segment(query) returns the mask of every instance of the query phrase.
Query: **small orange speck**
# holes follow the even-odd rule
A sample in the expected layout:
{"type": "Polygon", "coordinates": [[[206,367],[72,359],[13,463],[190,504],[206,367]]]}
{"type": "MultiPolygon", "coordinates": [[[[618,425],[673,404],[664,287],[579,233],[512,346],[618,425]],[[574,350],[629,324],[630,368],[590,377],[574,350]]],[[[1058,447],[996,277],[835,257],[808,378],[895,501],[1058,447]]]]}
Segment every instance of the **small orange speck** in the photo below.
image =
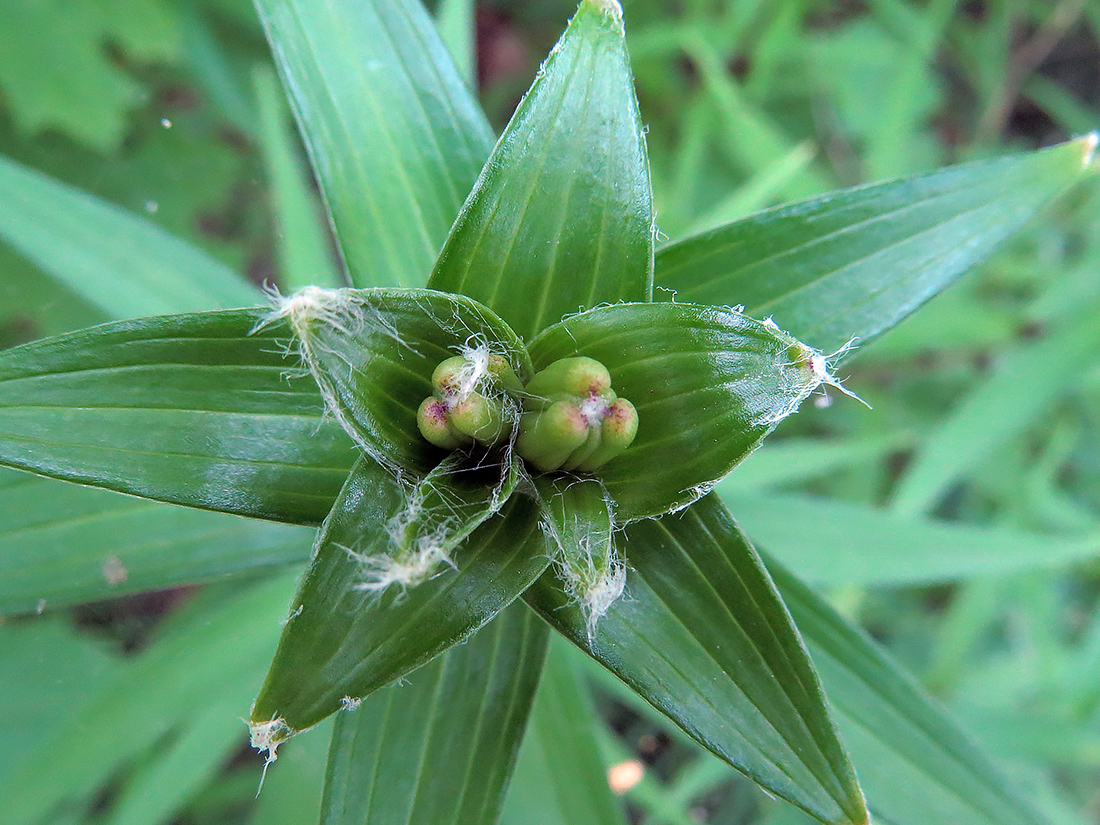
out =
{"type": "Polygon", "coordinates": [[[628,760],[610,767],[608,771],[608,784],[613,792],[620,795],[626,793],[640,782],[644,775],[645,770],[643,764],[636,760],[628,760]]]}

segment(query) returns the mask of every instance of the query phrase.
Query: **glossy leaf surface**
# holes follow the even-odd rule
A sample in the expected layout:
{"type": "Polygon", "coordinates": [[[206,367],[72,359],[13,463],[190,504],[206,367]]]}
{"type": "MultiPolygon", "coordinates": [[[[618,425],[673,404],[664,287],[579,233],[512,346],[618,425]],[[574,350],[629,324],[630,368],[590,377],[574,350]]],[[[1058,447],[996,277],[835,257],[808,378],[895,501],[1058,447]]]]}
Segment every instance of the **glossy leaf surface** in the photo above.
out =
{"type": "Polygon", "coordinates": [[[674,291],[678,301],[718,304],[742,304],[752,316],[773,316],[778,324],[814,347],[829,352],[855,337],[865,342],[897,323],[995,248],[1046,203],[1084,175],[1091,165],[1096,139],[1092,136],[1044,151],[957,166],[921,176],[829,194],[797,204],[779,207],[663,248],[657,258],[657,284],[674,291]]]}
{"type": "Polygon", "coordinates": [[[534,506],[525,497],[515,496],[496,518],[489,519],[503,504],[517,481],[514,474],[498,492],[493,468],[464,473],[447,466],[429,475],[418,487],[405,487],[366,456],[357,462],[318,538],[314,558],[295,603],[269,674],[251,714],[254,723],[280,719],[293,731],[306,729],[340,708],[345,697],[360,698],[398,678],[474,632],[520,594],[546,567],[534,506]],[[397,581],[382,589],[375,588],[377,566],[369,559],[397,552],[392,534],[404,541],[406,524],[413,526],[408,538],[415,549],[439,544],[454,566],[443,561],[430,570],[432,577],[406,587],[397,581]]]}
{"type": "Polygon", "coordinates": [[[0,236],[44,270],[111,317],[131,317],[161,313],[251,306],[259,302],[260,291],[220,262],[190,244],[171,235],[145,219],[0,156],[0,236]]]}
{"type": "Polygon", "coordinates": [[[521,603],[507,608],[466,642],[440,655],[401,682],[374,693],[355,711],[338,714],[331,747],[321,825],[364,825],[376,822],[415,825],[482,825],[494,822],[526,725],[546,651],[547,627],[521,603]]]}
{"type": "Polygon", "coordinates": [[[504,132],[449,236],[429,284],[433,288],[470,295],[499,313],[526,340],[566,314],[609,300],[647,301],[652,290],[653,220],[649,177],[644,141],[617,4],[585,0],[504,132]]]}
{"type": "Polygon", "coordinates": [[[560,358],[578,355],[594,358],[609,369],[614,391],[634,404],[640,421],[633,445],[596,472],[616,503],[616,517],[622,521],[657,515],[697,499],[709,484],[724,476],[818,385],[811,371],[797,363],[789,349],[796,341],[778,330],[729,309],[676,304],[658,303],[604,307],[574,316],[550,328],[531,343],[530,351],[537,370],[560,358]]]}
{"type": "Polygon", "coordinates": [[[330,508],[355,458],[352,443],[334,421],[322,419],[322,403],[315,383],[307,376],[292,377],[296,364],[283,356],[289,340],[285,330],[268,329],[251,336],[250,331],[266,314],[263,309],[154,318],[106,325],[0,352],[0,459],[2,463],[48,475],[176,503],[296,523],[319,523],[330,508]]]}
{"type": "Polygon", "coordinates": [[[356,3],[333,3],[322,0],[260,0],[256,4],[293,107],[353,282],[359,286],[420,286],[426,280],[444,237],[492,147],[492,135],[482,112],[459,77],[424,8],[415,0],[372,0],[356,3]]]}
{"type": "Polygon", "coordinates": [[[290,297],[282,306],[296,335],[298,348],[341,423],[357,443],[377,461],[398,471],[425,472],[437,463],[444,453],[424,440],[417,426],[417,408],[433,391],[431,376],[437,366],[467,346],[486,344],[492,352],[506,356],[521,379],[531,373],[524,345],[497,315],[469,298],[427,290],[375,290],[314,290],[290,297]]]}
{"type": "Polygon", "coordinates": [[[307,560],[314,532],[305,528],[249,520],[230,515],[170,506],[77,485],[68,485],[22,472],[3,470],[0,474],[0,575],[0,615],[25,613],[167,587],[213,581],[228,575],[307,560]]]}
{"type": "Polygon", "coordinates": [[[756,553],[715,496],[702,499],[679,515],[629,524],[620,546],[630,566],[625,594],[612,605],[590,639],[582,614],[550,576],[544,575],[525,597],[554,628],[611,670],[699,742],[775,794],[792,802],[824,822],[866,823],[861,792],[825,707],[825,700],[803,644],[756,553]]]}
{"type": "Polygon", "coordinates": [[[818,596],[779,566],[768,562],[781,593],[809,647],[826,688],[838,724],[866,792],[874,820],[902,825],[1040,825],[1043,821],[1018,796],[1012,785],[923,689],[862,632],[852,627],[818,596]]]}

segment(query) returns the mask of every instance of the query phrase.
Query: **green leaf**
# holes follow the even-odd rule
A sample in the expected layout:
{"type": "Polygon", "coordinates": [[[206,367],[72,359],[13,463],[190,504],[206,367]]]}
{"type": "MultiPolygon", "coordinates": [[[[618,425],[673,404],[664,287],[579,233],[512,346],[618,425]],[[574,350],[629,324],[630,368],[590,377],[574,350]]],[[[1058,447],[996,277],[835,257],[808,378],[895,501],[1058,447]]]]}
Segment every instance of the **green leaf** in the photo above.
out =
{"type": "Polygon", "coordinates": [[[417,408],[433,392],[432,373],[439,364],[465,348],[482,344],[508,359],[520,378],[530,375],[530,362],[523,344],[497,315],[469,298],[426,290],[310,290],[285,300],[280,309],[297,338],[298,347],[333,412],[360,447],[380,463],[399,471],[424,472],[439,462],[442,453],[421,435],[417,422],[417,408]]]}
{"type": "Polygon", "coordinates": [[[307,0],[258,0],[257,6],[323,193],[349,273],[355,285],[419,286],[424,283],[449,228],[491,148],[492,135],[485,118],[457,72],[428,15],[417,0],[370,0],[354,4],[307,0]]]}
{"type": "Polygon", "coordinates": [[[436,12],[436,25],[441,37],[453,59],[457,72],[470,90],[476,89],[477,81],[476,26],[474,0],[440,0],[436,12]]]}
{"type": "Polygon", "coordinates": [[[1004,354],[989,377],[974,387],[947,419],[920,446],[899,483],[891,506],[900,514],[917,515],[931,509],[956,481],[974,469],[995,448],[1039,422],[1057,398],[1075,386],[1094,362],[1100,343],[1100,326],[1097,322],[1096,304],[1085,308],[1072,323],[1047,335],[1039,341],[1004,354]]]}
{"type": "Polygon", "coordinates": [[[479,825],[495,822],[535,694],[546,650],[547,628],[521,603],[506,610],[462,645],[451,648],[401,682],[373,694],[355,711],[338,714],[332,743],[321,822],[325,825],[364,825],[369,822],[424,825],[479,825]]]}
{"type": "Polygon", "coordinates": [[[287,338],[270,329],[252,335],[248,332],[268,315],[262,309],[155,318],[110,324],[0,352],[0,463],[51,476],[190,506],[305,524],[318,524],[331,507],[356,455],[350,440],[335,422],[322,419],[323,406],[314,381],[307,376],[289,377],[293,364],[284,358],[287,338]]]}
{"type": "Polygon", "coordinates": [[[769,562],[769,567],[787,605],[808,644],[829,695],[835,716],[865,789],[875,821],[907,825],[1039,825],[1042,821],[1017,795],[1014,789],[939,705],[876,644],[844,620],[819,597],[776,564],[769,562]]]}
{"type": "Polygon", "coordinates": [[[905,516],[859,504],[800,495],[732,493],[723,497],[748,534],[802,577],[814,583],[828,585],[859,584],[892,586],[934,583],[1062,566],[1096,557],[1100,533],[1071,536],[1048,536],[1005,527],[986,527],[905,516]]]}
{"type": "Polygon", "coordinates": [[[770,791],[828,823],[868,821],[861,794],[825,706],[824,697],[801,640],[758,557],[715,496],[699,500],[681,515],[629,524],[620,547],[631,567],[624,595],[612,605],[590,638],[583,616],[551,576],[544,575],[524,597],[551,625],[613,672],[707,748],[770,791]]]}
{"type": "Polygon", "coordinates": [[[333,263],[321,211],[311,189],[311,175],[300,158],[296,142],[288,130],[286,104],[274,73],[264,64],[253,69],[252,78],[259,111],[260,145],[265,163],[272,198],[281,284],[290,291],[308,285],[335,287],[344,285],[343,275],[337,273],[333,263]]]}
{"type": "Polygon", "coordinates": [[[428,286],[469,295],[498,312],[525,340],[567,314],[602,302],[649,300],[652,288],[653,224],[650,184],[643,133],[634,92],[618,3],[613,0],[585,0],[510,121],[448,238],[428,286]]]}
{"type": "Polygon", "coordinates": [[[712,304],[743,304],[750,315],[775,317],[780,326],[825,352],[839,347],[854,337],[864,342],[887,330],[982,259],[1046,203],[1089,171],[1097,138],[1092,135],[1048,150],[952,167],[931,174],[828,194],[802,203],[779,207],[661,249],[657,259],[657,284],[675,292],[676,300],[712,304]]]}
{"type": "Polygon", "coordinates": [[[462,470],[457,458],[448,460],[416,486],[407,487],[366,456],[357,463],[318,538],[313,563],[304,580],[264,686],[252,710],[253,723],[268,724],[276,745],[288,734],[308,728],[346,704],[345,698],[358,699],[398,678],[474,632],[521,593],[547,566],[533,503],[517,495],[496,518],[470,533],[503,506],[519,477],[513,470],[497,488],[494,468],[462,470]]]}
{"type": "Polygon", "coordinates": [[[213,581],[231,574],[274,567],[307,560],[313,536],[310,530],[186,508],[172,507],[92,488],[66,484],[20,472],[0,470],[0,495],[6,505],[0,509],[0,615],[25,613],[167,587],[213,581]]]}
{"type": "Polygon", "coordinates": [[[660,514],[695,501],[761,442],[772,429],[818,386],[818,378],[805,361],[806,349],[782,332],[733,310],[678,304],[659,303],[611,306],[582,313],[551,327],[530,343],[530,351],[537,370],[562,357],[588,356],[604,364],[611,374],[613,391],[634,404],[640,421],[633,445],[597,472],[616,503],[616,519],[626,521],[660,514]]]}
{"type": "Polygon", "coordinates": [[[157,744],[189,727],[189,721],[218,707],[237,720],[260,679],[264,663],[274,647],[279,624],[292,591],[295,574],[285,574],[248,588],[210,588],[158,628],[157,639],[143,653],[116,670],[113,678],[98,685],[75,719],[41,737],[0,787],[6,825],[32,825],[46,821],[51,808],[62,799],[88,800],[121,766],[144,755],[148,757],[157,744]],[[231,697],[235,697],[237,711],[225,710],[231,697]],[[57,777],[65,779],[58,788],[57,777]]]}
{"type": "Polygon", "coordinates": [[[506,825],[532,822],[536,815],[539,825],[587,825],[593,823],[612,825],[624,823],[623,812],[611,793],[604,764],[600,757],[595,732],[603,723],[592,706],[591,698],[567,657],[568,650],[552,642],[545,669],[516,769],[516,775],[506,800],[502,821],[506,825]]]}
{"type": "Polygon", "coordinates": [[[256,305],[260,298],[260,291],[204,252],[135,215],[0,156],[0,236],[44,270],[111,317],[136,317],[142,315],[256,305]]]}

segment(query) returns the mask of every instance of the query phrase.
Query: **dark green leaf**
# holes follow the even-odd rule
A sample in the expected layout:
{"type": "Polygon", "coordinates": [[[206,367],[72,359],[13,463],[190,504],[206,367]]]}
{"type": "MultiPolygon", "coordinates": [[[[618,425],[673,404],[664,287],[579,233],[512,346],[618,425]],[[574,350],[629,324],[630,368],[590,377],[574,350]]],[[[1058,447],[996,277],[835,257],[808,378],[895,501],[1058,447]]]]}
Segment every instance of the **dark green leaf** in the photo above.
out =
{"type": "Polygon", "coordinates": [[[545,670],[516,768],[516,775],[506,802],[502,822],[512,825],[536,821],[541,825],[614,825],[625,822],[622,810],[611,793],[604,764],[599,753],[595,732],[603,723],[592,706],[591,698],[568,658],[569,650],[560,639],[551,644],[545,670]]]}
{"type": "Polygon", "coordinates": [[[657,259],[657,284],[674,291],[678,301],[719,304],[743,304],[750,315],[774,316],[779,325],[821,350],[833,350],[854,337],[864,342],[891,327],[989,253],[1043,205],[1083,176],[1090,167],[1097,139],[1093,135],[1045,151],[968,164],[894,182],[832,193],[794,205],[779,207],[661,249],[657,259]]]}
{"type": "Polygon", "coordinates": [[[328,512],[355,457],[351,442],[335,422],[322,419],[323,406],[314,381],[307,376],[291,377],[295,364],[283,356],[288,343],[285,329],[248,333],[266,314],[262,309],[156,318],[106,325],[0,352],[0,459],[2,463],[48,475],[176,503],[303,524],[319,523],[328,512]]]}
{"type": "Polygon", "coordinates": [[[279,314],[285,314],[297,338],[297,345],[335,414],[359,446],[379,462],[399,471],[424,472],[439,462],[441,451],[427,442],[418,429],[417,408],[433,392],[431,376],[438,364],[468,346],[484,345],[508,359],[520,378],[530,375],[530,363],[523,344],[499,317],[469,298],[426,290],[376,290],[307,290],[284,301],[279,314]]]}
{"type": "Polygon", "coordinates": [[[285,83],[354,284],[360,285],[420,286],[427,278],[444,237],[491,148],[493,138],[483,114],[458,75],[426,12],[417,0],[370,0],[354,3],[333,3],[322,0],[258,0],[257,6],[285,83]]]}
{"type": "Polygon", "coordinates": [[[628,525],[620,547],[630,566],[625,594],[611,606],[590,638],[582,613],[550,575],[544,575],[525,597],[549,623],[603,664],[705,746],[767,789],[828,823],[866,823],[867,817],[858,785],[825,706],[824,697],[801,640],[758,557],[716,497],[710,495],[678,515],[628,525]]]}
{"type": "Polygon", "coordinates": [[[652,289],[653,217],[645,144],[634,92],[618,3],[613,0],[583,0],[572,22],[509,123],[447,241],[428,285],[438,289],[470,295],[497,311],[525,340],[569,313],[606,301],[648,301],[652,289]]]}
{"type": "Polygon", "coordinates": [[[616,517],[622,521],[657,515],[694,501],[760,443],[771,430],[818,386],[818,379],[804,358],[808,352],[783,332],[734,311],[713,307],[660,303],[612,306],[582,313],[551,327],[531,343],[530,351],[537,370],[557,359],[581,354],[602,362],[611,374],[613,391],[636,406],[639,421],[638,434],[632,446],[597,472],[616,503],[616,517]]]}
{"type": "Polygon", "coordinates": [[[1038,825],[1042,822],[975,745],[913,679],[864,634],[852,627],[819,597],[779,566],[768,562],[783,597],[808,644],[825,685],[840,728],[866,791],[875,821],[904,825],[1038,825]]]}
{"type": "Polygon", "coordinates": [[[518,479],[513,471],[497,489],[493,467],[462,471],[453,457],[418,485],[407,487],[366,456],[356,464],[317,540],[314,561],[303,583],[268,677],[251,713],[255,724],[272,723],[272,733],[304,730],[342,707],[346,698],[361,698],[399,677],[471,634],[520,594],[547,566],[533,502],[517,495],[495,519],[488,518],[502,506],[518,479]]]}
{"type": "Polygon", "coordinates": [[[355,711],[338,714],[327,773],[321,825],[365,825],[372,822],[417,825],[483,825],[494,823],[525,727],[546,651],[547,627],[520,603],[505,610],[462,646],[453,647],[399,683],[374,693],[355,711]]]}
{"type": "Polygon", "coordinates": [[[308,529],[165,505],[82,486],[64,484],[25,473],[4,470],[0,472],[0,496],[5,504],[0,510],[0,615],[35,611],[165,587],[211,581],[230,574],[307,560],[314,533],[308,529]]]}
{"type": "Polygon", "coordinates": [[[111,317],[134,317],[149,314],[253,306],[261,299],[259,291],[214,258],[135,215],[0,156],[0,236],[36,264],[111,317]]]}

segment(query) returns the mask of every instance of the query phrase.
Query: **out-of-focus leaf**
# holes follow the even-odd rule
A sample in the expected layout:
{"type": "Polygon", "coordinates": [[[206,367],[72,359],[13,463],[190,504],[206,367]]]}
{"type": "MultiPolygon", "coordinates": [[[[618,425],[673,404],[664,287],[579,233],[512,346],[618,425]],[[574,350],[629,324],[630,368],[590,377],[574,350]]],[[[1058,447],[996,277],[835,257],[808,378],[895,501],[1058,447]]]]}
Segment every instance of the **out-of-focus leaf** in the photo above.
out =
{"type": "Polygon", "coordinates": [[[611,793],[595,736],[595,729],[603,724],[591,704],[591,699],[560,644],[551,644],[545,670],[516,768],[516,777],[509,791],[501,819],[503,825],[519,825],[536,822],[540,825],[582,825],[586,823],[613,825],[625,823],[622,811],[611,793]]]}
{"type": "Polygon", "coordinates": [[[930,510],[959,478],[976,467],[989,452],[1036,423],[1059,396],[1075,385],[1100,348],[1100,324],[1097,319],[1097,307],[1093,305],[1080,314],[1076,321],[1052,333],[1033,345],[1020,347],[1004,355],[988,378],[974,387],[949,417],[920,446],[900,481],[892,503],[892,508],[900,514],[915,515],[930,510]]]}
{"type": "Polygon", "coordinates": [[[357,710],[338,715],[330,755],[322,819],[323,825],[364,825],[376,822],[418,825],[482,825],[494,822],[523,734],[545,656],[547,629],[521,602],[505,610],[463,645],[452,647],[400,683],[374,693],[357,710]]]}
{"type": "Polygon", "coordinates": [[[206,582],[235,573],[274,567],[307,560],[314,535],[312,530],[191,509],[167,506],[102,490],[61,483],[25,473],[6,470],[0,471],[0,496],[5,504],[0,510],[0,615],[35,611],[165,587],[206,582]]]}
{"type": "Polygon", "coordinates": [[[299,347],[335,413],[360,447],[382,464],[400,471],[424,472],[439,462],[441,451],[423,438],[417,424],[417,408],[433,391],[431,377],[437,365],[469,345],[486,345],[491,351],[507,358],[520,378],[530,376],[530,362],[524,347],[513,331],[494,313],[469,298],[428,290],[354,289],[303,294],[300,311],[290,315],[290,324],[298,337],[299,347]]]}
{"type": "Polygon", "coordinates": [[[867,816],[856,780],[825,706],[824,697],[802,642],[757,555],[715,496],[708,496],[677,515],[629,524],[619,547],[631,567],[625,593],[609,608],[590,637],[582,613],[550,575],[544,575],[524,597],[551,625],[608,668],[710,750],[773,793],[792,802],[826,823],[866,823],[867,816]]]}
{"type": "Polygon", "coordinates": [[[547,565],[533,502],[517,495],[495,518],[488,518],[502,508],[518,479],[514,471],[496,487],[493,467],[462,471],[453,457],[417,485],[406,486],[366,456],[356,464],[318,538],[314,560],[300,590],[263,688],[253,707],[252,720],[258,724],[280,721],[273,730],[302,731],[344,706],[347,698],[358,699],[393,681],[474,632],[525,590],[547,565]]]}
{"type": "Polygon", "coordinates": [[[531,343],[530,351],[537,370],[562,357],[587,356],[602,362],[611,373],[613,390],[636,407],[639,423],[637,436],[630,448],[597,472],[615,501],[617,518],[622,521],[657,515],[697,499],[751,450],[818,385],[797,341],[777,329],[725,308],[656,303],[618,305],[584,312],[549,328],[531,343]]]}
{"type": "Polygon", "coordinates": [[[324,196],[352,281],[358,286],[420,286],[428,276],[443,240],[492,146],[492,135],[483,114],[463,82],[424,8],[415,0],[371,0],[353,4],[308,0],[258,0],[257,5],[324,196]]]}
{"type": "Polygon", "coordinates": [[[874,820],[899,825],[1039,825],[1043,823],[981,752],[921,687],[864,634],[852,627],[821,599],[778,565],[768,564],[781,593],[811,651],[868,799],[874,820]]]}
{"type": "Polygon", "coordinates": [[[132,317],[160,313],[251,306],[260,302],[260,291],[207,254],[137,216],[4,158],[0,158],[0,234],[6,241],[91,304],[102,309],[109,317],[132,317]]]}
{"type": "Polygon", "coordinates": [[[0,786],[0,796],[6,825],[40,824],[55,805],[64,800],[87,800],[120,766],[149,751],[165,736],[186,729],[188,719],[235,696],[238,711],[228,711],[237,719],[261,677],[263,665],[272,652],[297,574],[285,574],[244,590],[208,589],[194,604],[170,617],[158,633],[158,640],[91,695],[76,718],[41,738],[0,786]],[[65,778],[59,788],[56,778],[65,778]]]}
{"type": "Polygon", "coordinates": [[[279,257],[281,282],[285,288],[291,290],[310,285],[329,287],[341,286],[343,279],[335,270],[323,224],[322,214],[311,191],[309,174],[300,161],[296,147],[287,131],[286,104],[276,78],[268,67],[260,65],[253,72],[253,83],[258,103],[260,126],[260,140],[272,195],[276,229],[276,247],[279,257]]]}
{"type": "Polygon", "coordinates": [[[248,333],[266,314],[262,309],[156,318],[106,325],[0,352],[0,462],[47,475],[176,503],[303,524],[318,524],[328,512],[355,458],[352,443],[334,421],[322,419],[323,406],[314,381],[307,376],[291,377],[295,365],[283,356],[288,342],[285,329],[248,333]]]}
{"type": "Polygon", "coordinates": [[[476,32],[474,0],[441,0],[438,4],[436,12],[436,24],[441,37],[453,59],[457,72],[470,89],[476,89],[476,32]]]}
{"type": "Polygon", "coordinates": [[[749,314],[774,316],[780,326],[819,349],[832,351],[854,337],[866,342],[898,322],[992,250],[1041,207],[1090,170],[1097,137],[1092,136],[1038,152],[963,165],[894,182],[846,190],[788,206],[779,207],[663,248],[657,256],[657,284],[675,291],[677,301],[744,305],[749,314]]]}
{"type": "Polygon", "coordinates": [[[653,222],[648,165],[618,3],[584,0],[503,134],[452,230],[428,285],[434,288],[470,295],[495,310],[525,339],[569,313],[609,300],[648,301],[652,288],[653,222]]]}
{"type": "Polygon", "coordinates": [[[818,584],[849,584],[906,585],[932,583],[1060,566],[1100,556],[1100,533],[1075,537],[1038,535],[1011,528],[983,527],[904,516],[858,504],[796,495],[733,493],[722,496],[750,536],[804,578],[818,584]]]}

